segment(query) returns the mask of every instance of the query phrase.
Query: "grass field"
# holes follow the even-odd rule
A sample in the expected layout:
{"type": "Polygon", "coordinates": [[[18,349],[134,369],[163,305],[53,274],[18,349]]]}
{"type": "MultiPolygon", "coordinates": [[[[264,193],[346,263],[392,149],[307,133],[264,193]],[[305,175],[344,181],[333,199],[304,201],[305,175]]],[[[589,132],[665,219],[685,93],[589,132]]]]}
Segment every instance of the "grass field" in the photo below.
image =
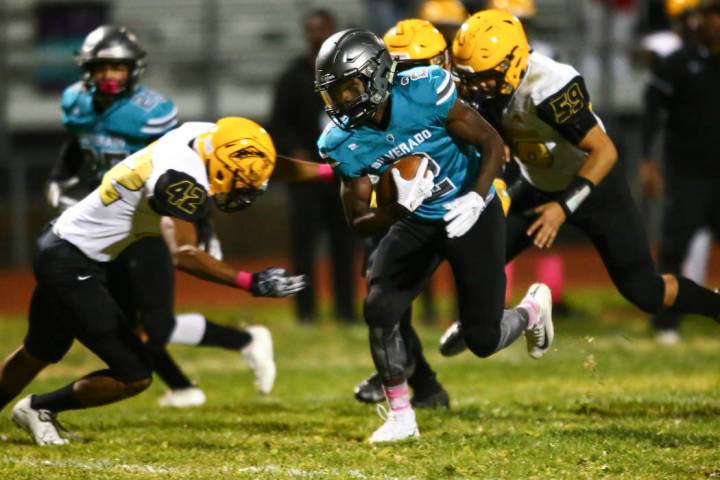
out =
{"type": "MultiPolygon", "coordinates": [[[[328,321],[313,327],[294,327],[284,302],[273,308],[210,312],[225,322],[266,322],[274,330],[279,376],[273,395],[263,399],[254,392],[250,374],[235,353],[208,349],[173,348],[176,357],[209,394],[206,407],[185,411],[161,410],[154,405],[164,388],[158,381],[141,396],[109,407],[62,414],[63,423],[82,438],[65,447],[38,448],[8,420],[8,407],[0,418],[0,479],[105,478],[109,479],[286,478],[388,479],[497,478],[720,478],[720,381],[720,329],[710,321],[694,318],[685,323],[685,342],[675,347],[657,347],[647,334],[645,318],[612,292],[576,292],[571,298],[581,314],[556,321],[556,346],[541,362],[529,359],[521,342],[487,360],[480,360],[467,353],[451,359],[441,358],[435,349],[442,327],[419,329],[431,361],[451,396],[452,410],[418,412],[421,437],[417,440],[381,447],[369,446],[366,438],[381,422],[373,408],[353,400],[352,387],[372,370],[364,326],[340,327],[328,321]]],[[[61,364],[49,368],[28,390],[34,393],[56,387],[100,365],[78,345],[61,364]]],[[[0,355],[5,356],[22,338],[25,326],[21,318],[0,317],[0,355]]]]}

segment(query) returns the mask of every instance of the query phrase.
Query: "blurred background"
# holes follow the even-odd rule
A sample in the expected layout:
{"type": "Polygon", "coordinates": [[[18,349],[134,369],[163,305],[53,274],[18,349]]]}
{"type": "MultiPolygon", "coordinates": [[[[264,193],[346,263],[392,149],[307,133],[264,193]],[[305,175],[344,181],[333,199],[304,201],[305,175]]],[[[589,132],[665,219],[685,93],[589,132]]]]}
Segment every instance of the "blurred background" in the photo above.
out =
{"type": "MultiPolygon", "coordinates": [[[[337,30],[353,26],[370,28],[380,35],[398,19],[414,16],[421,4],[420,0],[175,0],[171,2],[155,0],[91,1],[0,0],[0,268],[7,270],[28,270],[37,232],[56,212],[47,206],[44,193],[49,172],[65,136],[60,116],[59,97],[65,87],[81,78],[73,57],[85,36],[98,25],[110,23],[127,26],[147,52],[147,67],[141,83],[172,98],[178,107],[181,120],[213,120],[226,115],[246,116],[268,126],[271,121],[276,82],[291,61],[307,50],[303,24],[304,14],[320,7],[335,15],[337,30]]],[[[670,30],[663,0],[537,0],[529,36],[531,44],[550,46],[556,59],[573,65],[584,75],[596,109],[617,146],[633,187],[640,155],[640,125],[643,91],[649,75],[644,43],[650,34],[670,30]]],[[[291,247],[288,188],[276,184],[251,209],[234,216],[215,216],[226,257],[235,260],[288,257],[291,247]]],[[[639,198],[654,242],[657,235],[658,201],[639,198]]],[[[583,238],[565,227],[558,249],[583,248],[583,238]]],[[[330,248],[329,239],[320,237],[313,241],[322,260],[330,248]]],[[[470,13],[485,7],[484,0],[462,2],[470,13]]]]}

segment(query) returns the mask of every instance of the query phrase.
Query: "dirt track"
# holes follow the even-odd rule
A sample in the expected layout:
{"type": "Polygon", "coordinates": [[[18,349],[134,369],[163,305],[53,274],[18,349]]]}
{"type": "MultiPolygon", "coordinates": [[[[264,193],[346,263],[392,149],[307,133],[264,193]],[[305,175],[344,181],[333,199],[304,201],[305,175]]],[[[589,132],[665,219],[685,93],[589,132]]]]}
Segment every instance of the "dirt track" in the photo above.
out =
{"type": "MultiPolygon", "coordinates": [[[[217,285],[213,285],[179,272],[177,276],[176,301],[178,307],[210,305],[216,307],[237,306],[276,301],[271,299],[257,299],[233,289],[217,285]]],[[[609,284],[610,280],[598,256],[591,247],[563,247],[561,251],[565,260],[567,288],[586,288],[609,284]]],[[[5,271],[0,273],[0,314],[21,314],[26,313],[34,284],[34,279],[30,271],[5,271]]],[[[514,290],[523,291],[535,278],[535,260],[538,254],[532,250],[519,257],[515,268],[514,290]]],[[[244,262],[236,262],[236,266],[245,270],[256,271],[271,265],[287,265],[287,261],[281,258],[269,258],[244,262]]],[[[442,265],[432,280],[438,294],[447,293],[452,287],[448,266],[442,265]]],[[[720,278],[720,250],[715,249],[711,257],[710,276],[711,284],[717,286],[720,278]]],[[[317,283],[320,294],[324,297],[329,296],[328,281],[328,266],[326,262],[320,266],[317,283]]]]}

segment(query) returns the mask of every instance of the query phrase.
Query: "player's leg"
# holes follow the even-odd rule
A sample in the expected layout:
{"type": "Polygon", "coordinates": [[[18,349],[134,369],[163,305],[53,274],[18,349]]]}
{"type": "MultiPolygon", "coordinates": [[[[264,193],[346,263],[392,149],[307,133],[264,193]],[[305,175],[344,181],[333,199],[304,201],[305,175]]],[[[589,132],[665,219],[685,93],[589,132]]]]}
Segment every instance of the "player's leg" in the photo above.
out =
{"type": "Polygon", "coordinates": [[[25,337],[23,344],[8,357],[0,368],[0,410],[10,403],[48,364],[58,362],[69,349],[73,341],[73,337],[63,326],[61,322],[53,321],[58,315],[59,305],[49,297],[43,287],[38,285],[34,290],[31,302],[28,320],[28,331],[25,337]]]}
{"type": "Polygon", "coordinates": [[[527,332],[529,352],[535,358],[542,356],[550,346],[553,336],[550,293],[546,286],[539,284],[534,285],[518,307],[504,311],[505,278],[504,271],[506,239],[505,220],[498,200],[494,200],[488,206],[470,231],[461,237],[445,240],[446,255],[454,274],[459,304],[460,323],[468,348],[479,357],[487,357],[513,343],[518,337],[527,332]],[[529,336],[534,334],[537,329],[537,338],[529,336]]]}
{"type": "MultiPolygon", "coordinates": [[[[28,432],[38,444],[67,443],[57,432],[55,414],[66,410],[86,408],[115,402],[136,394],[147,388],[152,380],[152,369],[143,344],[129,329],[120,309],[105,286],[104,268],[86,257],[73,246],[46,231],[39,241],[40,249],[35,262],[35,272],[38,283],[47,293],[44,299],[57,305],[57,310],[51,319],[43,318],[43,322],[58,322],[104,361],[109,368],[83,377],[55,391],[26,397],[18,402],[13,409],[13,421],[28,432]]],[[[49,312],[47,306],[38,312],[49,312]]],[[[32,353],[29,342],[27,346],[32,353]]],[[[60,355],[59,347],[56,354],[60,355]]]]}
{"type": "MultiPolygon", "coordinates": [[[[618,164],[614,169],[572,216],[569,221],[590,236],[619,292],[632,303],[647,313],[656,313],[666,310],[676,313],[705,315],[716,320],[720,320],[720,295],[702,287],[687,278],[674,274],[658,274],[653,264],[641,215],[633,201],[622,170],[618,164]]],[[[684,252],[678,256],[681,263],[684,252]]]]}
{"type": "Polygon", "coordinates": [[[382,239],[375,252],[369,275],[369,289],[364,308],[365,319],[369,327],[370,347],[374,363],[381,377],[390,409],[388,418],[384,425],[374,432],[370,439],[371,442],[395,441],[418,434],[414,412],[411,405],[406,373],[407,359],[407,349],[401,333],[400,323],[403,316],[439,262],[437,247],[445,233],[442,226],[421,223],[406,219],[395,224],[382,239]]]}
{"type": "Polygon", "coordinates": [[[189,407],[203,405],[206,400],[204,392],[193,384],[170,355],[165,347],[175,326],[173,307],[174,297],[174,269],[167,247],[161,237],[144,237],[126,248],[112,264],[109,270],[109,281],[110,289],[127,317],[136,319],[146,335],[146,345],[153,361],[154,370],[170,389],[159,400],[160,406],[189,407]]]}
{"type": "MultiPolygon", "coordinates": [[[[660,271],[676,275],[681,274],[683,264],[689,253],[692,240],[697,231],[705,225],[710,216],[710,200],[716,194],[712,191],[705,191],[704,182],[691,180],[687,178],[668,178],[666,182],[666,200],[663,205],[663,212],[659,256],[658,260],[660,271]]],[[[671,344],[679,341],[679,334],[680,314],[666,310],[653,315],[652,324],[657,340],[661,343],[671,344]]]]}
{"type": "MultiPolygon", "coordinates": [[[[508,263],[532,244],[532,239],[526,233],[533,220],[532,208],[544,200],[540,192],[521,179],[517,179],[508,190],[508,192],[512,200],[509,212],[505,222],[505,258],[508,263]]],[[[462,328],[459,321],[456,321],[445,331],[440,340],[439,349],[442,356],[454,356],[466,350],[467,346],[462,328]]]]}
{"type": "Polygon", "coordinates": [[[324,207],[322,199],[318,197],[314,184],[301,184],[289,185],[288,190],[290,197],[290,206],[291,262],[293,270],[307,275],[307,285],[305,289],[294,296],[294,300],[297,318],[302,323],[314,323],[317,312],[316,306],[315,275],[315,264],[318,240],[323,221],[324,207]]]}

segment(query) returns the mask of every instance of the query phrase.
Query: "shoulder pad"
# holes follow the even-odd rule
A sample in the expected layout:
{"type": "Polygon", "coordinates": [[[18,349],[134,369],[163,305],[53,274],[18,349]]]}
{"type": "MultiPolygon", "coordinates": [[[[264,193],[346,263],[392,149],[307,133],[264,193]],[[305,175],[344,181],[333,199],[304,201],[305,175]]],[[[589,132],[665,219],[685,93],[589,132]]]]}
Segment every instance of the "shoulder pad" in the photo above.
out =
{"type": "Polygon", "coordinates": [[[535,105],[542,103],[549,97],[563,89],[570,81],[577,77],[582,76],[573,66],[555,61],[548,57],[537,53],[532,53],[530,59],[530,65],[526,75],[521,84],[524,88],[529,89],[529,93],[535,105]]]}
{"type": "Polygon", "coordinates": [[[326,159],[332,156],[332,152],[338,148],[352,136],[353,132],[343,130],[333,123],[329,123],[325,128],[318,139],[317,143],[318,151],[322,159],[326,159]]]}
{"type": "Polygon", "coordinates": [[[411,97],[414,102],[427,105],[440,105],[449,99],[455,91],[454,83],[449,72],[437,66],[425,66],[413,68],[400,73],[396,78],[394,88],[399,88],[406,91],[407,95],[411,97]]]}
{"type": "Polygon", "coordinates": [[[108,117],[107,128],[123,135],[149,140],[160,137],[178,125],[177,108],[173,102],[160,94],[149,89],[138,88],[131,97],[121,100],[123,104],[108,117]]]}
{"type": "Polygon", "coordinates": [[[187,173],[169,169],[159,177],[154,187],[153,194],[149,204],[158,214],[177,218],[191,222],[195,222],[209,214],[210,210],[210,203],[205,188],[187,173]]]}

